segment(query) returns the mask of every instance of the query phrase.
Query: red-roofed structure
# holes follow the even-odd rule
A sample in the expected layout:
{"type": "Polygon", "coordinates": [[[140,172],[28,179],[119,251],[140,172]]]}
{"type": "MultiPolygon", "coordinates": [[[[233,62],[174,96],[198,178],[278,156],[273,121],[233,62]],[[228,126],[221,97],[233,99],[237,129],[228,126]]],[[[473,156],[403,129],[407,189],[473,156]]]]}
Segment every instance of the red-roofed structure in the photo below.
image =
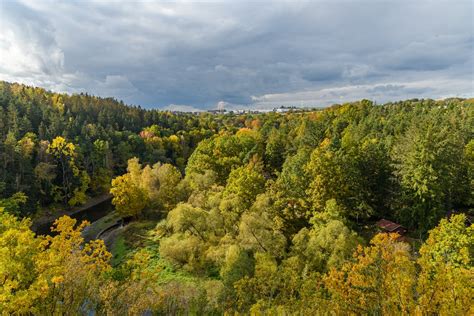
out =
{"type": "Polygon", "coordinates": [[[377,227],[378,227],[385,232],[392,233],[397,233],[401,235],[404,235],[407,231],[407,229],[401,225],[385,219],[381,219],[376,223],[377,227]]]}

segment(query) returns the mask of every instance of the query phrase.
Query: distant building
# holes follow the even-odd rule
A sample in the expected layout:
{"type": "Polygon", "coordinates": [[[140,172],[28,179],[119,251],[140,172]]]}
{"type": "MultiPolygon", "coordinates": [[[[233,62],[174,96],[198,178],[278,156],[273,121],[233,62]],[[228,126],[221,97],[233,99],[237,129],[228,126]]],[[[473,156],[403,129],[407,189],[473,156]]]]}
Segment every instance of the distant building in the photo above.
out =
{"type": "Polygon", "coordinates": [[[274,107],[273,112],[280,113],[285,113],[290,111],[294,111],[298,109],[294,106],[287,107],[285,106],[280,106],[279,108],[275,108],[274,107]]]}
{"type": "Polygon", "coordinates": [[[214,109],[206,111],[209,113],[216,114],[223,114],[227,112],[225,109],[214,109]]]}
{"type": "Polygon", "coordinates": [[[397,233],[401,235],[403,235],[407,233],[407,229],[401,225],[385,219],[380,219],[376,224],[377,227],[383,231],[387,233],[397,233]]]}

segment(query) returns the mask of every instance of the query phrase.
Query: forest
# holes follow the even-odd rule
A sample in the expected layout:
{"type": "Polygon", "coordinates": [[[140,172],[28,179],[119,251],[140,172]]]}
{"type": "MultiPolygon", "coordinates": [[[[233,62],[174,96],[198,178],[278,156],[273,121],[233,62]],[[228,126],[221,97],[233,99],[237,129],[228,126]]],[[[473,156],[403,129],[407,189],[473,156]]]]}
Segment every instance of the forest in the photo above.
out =
{"type": "Polygon", "coordinates": [[[185,113],[145,109],[115,100],[83,94],[62,94],[15,83],[0,82],[0,312],[6,315],[256,315],[474,315],[474,99],[451,98],[442,100],[416,99],[380,104],[365,100],[317,109],[295,109],[282,114],[277,112],[235,114],[185,113]],[[110,194],[114,217],[121,219],[121,225],[106,239],[84,237],[93,224],[67,216],[91,199],[110,194]],[[55,220],[48,235],[35,232],[34,223],[49,216],[55,220]],[[382,219],[404,229],[392,232],[379,225],[382,219]]]}

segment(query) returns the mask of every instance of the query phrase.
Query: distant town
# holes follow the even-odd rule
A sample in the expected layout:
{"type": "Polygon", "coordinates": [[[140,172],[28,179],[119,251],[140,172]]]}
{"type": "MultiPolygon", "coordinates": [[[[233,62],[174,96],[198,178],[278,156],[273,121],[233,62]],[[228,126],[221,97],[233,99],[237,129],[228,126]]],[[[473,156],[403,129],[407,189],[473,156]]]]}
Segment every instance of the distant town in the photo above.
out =
{"type": "Polygon", "coordinates": [[[203,111],[186,111],[172,110],[171,113],[190,113],[197,114],[205,112],[205,113],[209,113],[217,115],[227,114],[231,115],[236,114],[251,114],[268,113],[273,112],[277,113],[296,112],[301,112],[312,111],[320,108],[316,108],[289,106],[281,106],[279,107],[275,107],[272,109],[228,109],[230,110],[224,108],[210,109],[203,111]]]}

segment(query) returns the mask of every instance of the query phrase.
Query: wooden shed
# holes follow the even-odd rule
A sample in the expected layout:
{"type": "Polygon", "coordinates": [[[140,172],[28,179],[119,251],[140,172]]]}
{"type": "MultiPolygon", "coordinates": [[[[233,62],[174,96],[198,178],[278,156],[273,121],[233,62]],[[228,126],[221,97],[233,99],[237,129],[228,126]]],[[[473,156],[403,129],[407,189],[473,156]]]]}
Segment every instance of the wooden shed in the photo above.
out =
{"type": "Polygon", "coordinates": [[[377,227],[383,231],[389,233],[399,233],[397,234],[403,235],[407,233],[407,229],[401,225],[385,219],[380,219],[376,224],[377,227]]]}

